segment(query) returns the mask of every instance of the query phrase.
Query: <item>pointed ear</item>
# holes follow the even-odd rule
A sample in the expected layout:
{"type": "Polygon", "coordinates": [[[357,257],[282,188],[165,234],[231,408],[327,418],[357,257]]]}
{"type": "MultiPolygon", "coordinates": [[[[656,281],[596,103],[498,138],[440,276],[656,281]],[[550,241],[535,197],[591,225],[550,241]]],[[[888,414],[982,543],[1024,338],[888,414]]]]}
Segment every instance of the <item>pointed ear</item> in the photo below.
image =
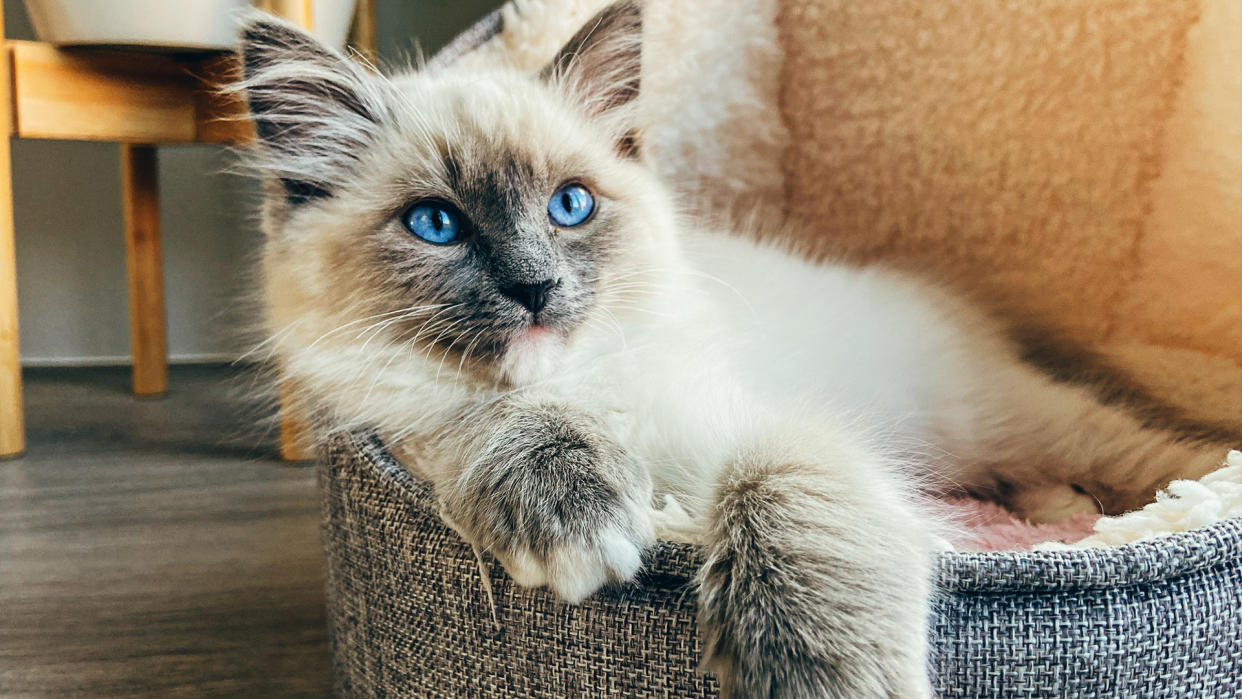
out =
{"type": "Polygon", "coordinates": [[[244,79],[234,89],[245,96],[259,141],[254,164],[263,175],[280,180],[292,204],[329,197],[377,134],[383,109],[383,82],[365,69],[315,40],[297,27],[270,16],[255,13],[244,26],[241,36],[240,61],[244,79]]]}
{"type": "Polygon", "coordinates": [[[542,71],[541,75],[551,83],[560,85],[581,102],[589,115],[610,120],[618,127],[619,149],[627,155],[637,148],[632,103],[639,94],[641,69],[642,25],[641,3],[635,0],[622,0],[607,7],[585,24],[542,71]]]}

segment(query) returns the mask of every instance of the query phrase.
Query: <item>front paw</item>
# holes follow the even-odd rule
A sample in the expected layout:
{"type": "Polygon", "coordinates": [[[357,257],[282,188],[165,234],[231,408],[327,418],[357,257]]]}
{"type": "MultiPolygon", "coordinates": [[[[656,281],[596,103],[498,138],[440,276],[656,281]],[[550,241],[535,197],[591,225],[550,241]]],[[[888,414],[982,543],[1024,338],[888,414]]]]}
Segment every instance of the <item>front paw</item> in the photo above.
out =
{"type": "Polygon", "coordinates": [[[642,552],[655,541],[651,517],[651,486],[647,474],[591,420],[561,409],[541,408],[509,416],[489,444],[453,486],[440,491],[442,507],[451,524],[476,545],[494,555],[520,586],[549,586],[562,600],[580,602],[608,582],[632,579],[642,565],[642,552]]]}
{"type": "Polygon", "coordinates": [[[723,696],[735,699],[916,698],[932,695],[925,660],[929,554],[919,534],[902,533],[902,528],[884,529],[903,516],[899,506],[875,514],[862,507],[856,488],[814,469],[794,465],[740,472],[722,486],[705,563],[699,574],[699,624],[703,639],[705,666],[717,675],[723,696]]]}
{"type": "Polygon", "coordinates": [[[777,578],[791,573],[776,564],[765,571],[741,569],[746,566],[714,558],[701,574],[699,624],[704,640],[704,666],[717,677],[724,699],[920,699],[932,696],[923,654],[924,625],[916,618],[909,619],[902,640],[890,620],[869,629],[863,619],[875,616],[874,611],[861,608],[875,602],[867,599],[825,599],[822,590],[812,589],[816,581],[778,582],[777,578]]]}
{"type": "Polygon", "coordinates": [[[585,533],[581,536],[550,540],[544,545],[519,542],[504,553],[497,553],[497,557],[510,575],[519,585],[530,587],[547,586],[560,598],[571,603],[581,602],[607,583],[627,581],[637,573],[642,563],[642,553],[651,543],[651,538],[633,530],[637,527],[624,527],[613,523],[600,531],[585,533]]]}

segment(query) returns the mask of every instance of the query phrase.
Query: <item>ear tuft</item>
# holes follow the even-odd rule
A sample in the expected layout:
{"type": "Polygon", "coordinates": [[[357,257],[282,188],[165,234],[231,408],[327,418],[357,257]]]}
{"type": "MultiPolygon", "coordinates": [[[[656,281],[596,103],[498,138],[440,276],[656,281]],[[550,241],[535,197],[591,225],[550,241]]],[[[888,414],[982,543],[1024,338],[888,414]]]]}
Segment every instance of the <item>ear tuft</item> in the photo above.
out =
{"type": "Polygon", "coordinates": [[[242,27],[240,44],[245,78],[250,80],[262,70],[287,60],[310,60],[330,65],[335,57],[328,49],[298,27],[270,15],[257,13],[242,27]]]}
{"type": "MultiPolygon", "coordinates": [[[[641,73],[642,13],[641,3],[634,0],[622,0],[607,7],[585,24],[542,71],[543,79],[562,86],[582,103],[588,114],[626,122],[633,120],[631,114],[618,114],[621,108],[631,104],[639,94],[641,73]]],[[[619,139],[626,139],[622,152],[636,150],[635,130],[630,123],[618,123],[619,139]]]]}
{"type": "Polygon", "coordinates": [[[255,14],[241,31],[240,62],[244,79],[234,89],[245,96],[259,141],[253,164],[264,175],[281,182],[291,202],[298,203],[330,196],[377,134],[383,112],[382,82],[369,74],[366,70],[292,25],[268,15],[255,14]]]}

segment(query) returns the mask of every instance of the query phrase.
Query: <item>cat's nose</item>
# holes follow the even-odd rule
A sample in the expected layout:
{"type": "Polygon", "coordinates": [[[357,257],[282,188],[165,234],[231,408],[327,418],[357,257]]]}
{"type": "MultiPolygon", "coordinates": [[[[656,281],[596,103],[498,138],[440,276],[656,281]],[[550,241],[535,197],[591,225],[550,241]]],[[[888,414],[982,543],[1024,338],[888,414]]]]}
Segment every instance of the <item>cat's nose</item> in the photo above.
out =
{"type": "Polygon", "coordinates": [[[549,292],[557,285],[559,281],[550,279],[534,283],[522,283],[501,287],[501,292],[506,296],[516,301],[533,313],[539,313],[546,305],[549,292]]]}

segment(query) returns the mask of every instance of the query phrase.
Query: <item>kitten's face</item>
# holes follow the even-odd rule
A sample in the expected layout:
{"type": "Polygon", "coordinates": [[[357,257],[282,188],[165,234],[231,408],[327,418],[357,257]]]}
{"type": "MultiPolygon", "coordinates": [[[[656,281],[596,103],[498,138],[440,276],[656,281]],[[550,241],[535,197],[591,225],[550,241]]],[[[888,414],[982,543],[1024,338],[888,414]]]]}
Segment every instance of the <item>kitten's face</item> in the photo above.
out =
{"type": "Polygon", "coordinates": [[[247,35],[248,98],[269,157],[282,156],[268,206],[269,241],[266,258],[269,309],[278,325],[301,324],[336,343],[409,347],[410,354],[523,383],[554,371],[557,353],[581,330],[607,313],[637,272],[658,265],[669,227],[668,207],[650,173],[634,160],[632,134],[623,113],[636,88],[637,73],[627,77],[610,64],[591,92],[590,75],[566,75],[566,70],[599,70],[589,55],[593,49],[615,64],[620,49],[634,48],[636,20],[638,15],[619,15],[622,23],[578,37],[567,48],[570,59],[541,78],[508,71],[468,72],[447,68],[388,80],[353,70],[303,36],[272,38],[274,24],[247,35]],[[313,52],[313,69],[307,70],[307,50],[313,52]]]}

